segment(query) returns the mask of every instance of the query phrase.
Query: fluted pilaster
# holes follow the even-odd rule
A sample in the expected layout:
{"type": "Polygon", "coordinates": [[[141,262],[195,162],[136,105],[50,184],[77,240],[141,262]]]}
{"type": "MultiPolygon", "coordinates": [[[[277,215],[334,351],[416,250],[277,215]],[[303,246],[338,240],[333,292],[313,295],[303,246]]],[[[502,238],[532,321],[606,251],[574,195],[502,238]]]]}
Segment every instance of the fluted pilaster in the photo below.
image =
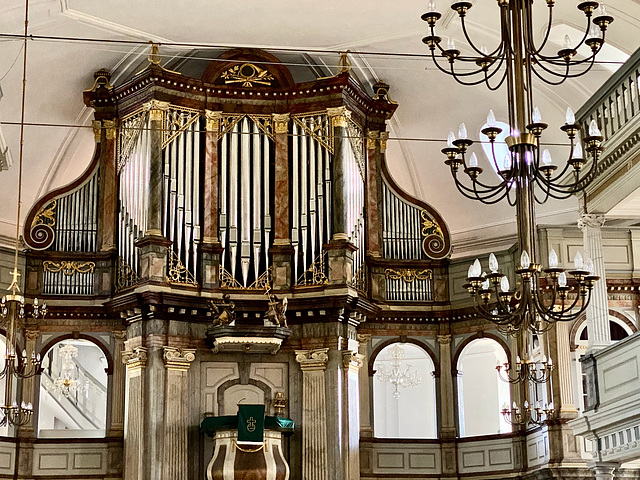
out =
{"type": "Polygon", "coordinates": [[[144,432],[144,401],[142,372],[147,366],[147,349],[143,347],[136,347],[131,350],[122,351],[122,360],[127,367],[128,399],[127,412],[124,436],[124,480],[141,480],[143,476],[144,432]]]}
{"type": "Polygon", "coordinates": [[[165,346],[163,357],[165,367],[167,374],[165,400],[164,439],[163,474],[166,478],[173,480],[188,480],[188,403],[184,401],[188,394],[188,371],[191,363],[195,358],[195,349],[183,349],[165,346]]]}
{"type": "Polygon", "coordinates": [[[605,267],[602,248],[602,228],[605,220],[604,215],[582,214],[577,224],[583,231],[584,248],[587,254],[593,261],[595,274],[602,278],[594,285],[590,302],[586,312],[588,335],[588,351],[597,350],[608,346],[611,342],[608,313],[608,304],[605,267]]]}
{"type": "Polygon", "coordinates": [[[440,403],[440,437],[447,438],[454,438],[456,435],[456,427],[455,425],[456,415],[454,399],[454,389],[451,359],[451,335],[438,335],[440,366],[440,403]]]}
{"type": "Polygon", "coordinates": [[[328,348],[310,350],[296,350],[296,359],[300,365],[303,375],[302,431],[303,456],[302,463],[302,478],[306,480],[326,480],[329,476],[327,432],[327,418],[325,380],[324,376],[328,360],[328,348]]]}
{"type": "MultiPolygon", "coordinates": [[[[114,362],[112,377],[111,412],[111,418],[110,429],[115,433],[120,433],[124,430],[125,412],[125,396],[126,368],[124,362],[114,362]]],[[[114,342],[114,359],[122,358],[124,349],[124,342],[126,338],[126,330],[113,330],[112,334],[114,342]]]]}

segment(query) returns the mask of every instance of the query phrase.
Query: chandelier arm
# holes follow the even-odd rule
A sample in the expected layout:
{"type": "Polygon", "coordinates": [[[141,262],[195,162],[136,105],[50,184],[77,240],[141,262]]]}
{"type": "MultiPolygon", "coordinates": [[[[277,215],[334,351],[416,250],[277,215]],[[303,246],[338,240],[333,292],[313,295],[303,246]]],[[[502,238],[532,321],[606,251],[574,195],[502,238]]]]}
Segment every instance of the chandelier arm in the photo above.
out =
{"type": "Polygon", "coordinates": [[[505,68],[504,72],[501,79],[499,81],[496,85],[492,87],[488,81],[502,66],[505,60],[505,56],[501,57],[500,62],[493,74],[490,76],[485,75],[485,83],[490,91],[497,91],[504,84],[507,77],[507,69],[505,68]]]}
{"type": "Polygon", "coordinates": [[[504,194],[496,200],[488,200],[491,199],[500,193],[500,189],[495,190],[490,193],[488,192],[481,192],[468,187],[460,182],[456,175],[454,176],[455,184],[459,192],[469,199],[477,201],[480,201],[485,204],[492,204],[496,203],[504,198],[504,194]]]}
{"type": "Polygon", "coordinates": [[[461,16],[461,25],[464,36],[469,46],[479,55],[483,57],[491,57],[501,55],[501,51],[503,47],[502,41],[490,54],[486,54],[476,47],[474,43],[471,39],[468,33],[465,20],[465,16],[461,16]]]}
{"type": "MultiPolygon", "coordinates": [[[[568,77],[563,75],[556,72],[551,71],[545,67],[540,63],[536,63],[537,66],[539,66],[546,72],[553,76],[560,77],[560,81],[553,81],[546,78],[539,73],[537,69],[532,65],[531,72],[537,77],[545,83],[549,85],[556,86],[560,85],[564,83],[568,77]]],[[[568,75],[569,68],[567,64],[566,71],[568,75]]]]}
{"type": "MultiPolygon", "coordinates": [[[[545,47],[549,39],[553,21],[553,3],[548,3],[549,11],[549,15],[546,29],[544,37],[539,47],[537,48],[535,47],[535,43],[533,39],[531,30],[530,28],[527,36],[528,50],[529,55],[533,57],[539,55],[540,53],[545,47]]],[[[528,16],[529,20],[531,17],[531,12],[529,7],[528,16]]]]}

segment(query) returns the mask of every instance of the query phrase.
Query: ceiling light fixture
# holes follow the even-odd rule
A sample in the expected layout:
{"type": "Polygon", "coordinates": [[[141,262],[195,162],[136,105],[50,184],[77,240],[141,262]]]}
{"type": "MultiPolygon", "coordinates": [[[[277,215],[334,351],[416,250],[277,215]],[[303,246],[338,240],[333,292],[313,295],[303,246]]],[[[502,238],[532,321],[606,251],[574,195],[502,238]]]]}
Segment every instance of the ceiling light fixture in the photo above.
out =
{"type": "Polygon", "coordinates": [[[546,331],[554,322],[574,320],[583,313],[589,302],[593,285],[598,278],[589,267],[589,262],[576,261],[574,270],[567,272],[557,266],[557,257],[549,259],[549,268],[543,270],[536,253],[535,203],[544,203],[550,198],[566,198],[582,190],[594,177],[602,147],[602,136],[596,121],[592,121],[580,144],[580,128],[571,109],[567,109],[566,123],[559,128],[569,137],[570,147],[564,168],[554,165],[549,152],[540,148],[541,135],[547,126],[533,100],[532,79],[536,77],[553,86],[589,72],[603,44],[605,31],[613,19],[606,12],[604,5],[594,1],[583,1],[577,6],[586,16],[585,34],[579,45],[572,48],[570,39],[566,38],[562,49],[551,55],[541,53],[549,41],[554,0],[545,0],[550,14],[541,45],[534,44],[532,0],[497,0],[501,22],[501,39],[496,49],[477,48],[470,39],[464,19],[473,3],[454,0],[450,7],[460,16],[463,33],[473,55],[465,57],[450,38],[445,49],[440,37],[435,34],[436,23],[443,16],[436,10],[435,1],[430,0],[428,11],[421,17],[429,26],[431,34],[423,38],[437,67],[463,85],[486,84],[490,90],[495,90],[506,84],[510,135],[506,138],[510,159],[496,157],[495,140],[502,131],[491,111],[482,132],[489,138],[494,166],[501,179],[495,185],[481,181],[482,169],[469,149],[474,142],[468,138],[464,124],[460,126],[458,137],[450,133],[447,147],[442,150],[458,190],[466,197],[491,205],[505,199],[516,209],[520,262],[518,288],[512,290],[505,275],[499,271],[497,258],[492,254],[489,260],[490,274],[484,274],[478,259],[469,269],[467,288],[475,302],[478,313],[508,333],[515,334],[525,329],[538,334],[546,331]],[[576,57],[577,49],[583,45],[590,47],[591,56],[580,59],[576,57]],[[468,64],[476,65],[472,71],[457,69],[468,64]],[[567,282],[566,273],[572,274],[573,282],[567,282]],[[466,179],[459,178],[459,171],[464,172],[466,179]]]}
{"type": "Polygon", "coordinates": [[[5,398],[4,405],[0,406],[2,413],[0,420],[0,426],[10,425],[19,426],[27,425],[31,421],[33,410],[31,402],[18,404],[13,399],[13,378],[28,378],[37,374],[40,369],[40,355],[36,356],[34,351],[29,359],[26,351],[22,350],[22,355],[18,355],[17,336],[18,332],[24,328],[27,317],[33,322],[45,315],[47,310],[46,304],[40,306],[37,299],[34,299],[30,315],[25,314],[25,298],[19,292],[18,278],[20,275],[18,269],[20,218],[21,207],[25,113],[28,23],[29,2],[25,0],[25,20],[23,54],[23,75],[22,88],[18,184],[15,249],[12,282],[8,289],[11,293],[2,297],[0,305],[0,321],[6,332],[6,341],[4,361],[4,366],[0,374],[0,378],[5,378],[5,398]]]}

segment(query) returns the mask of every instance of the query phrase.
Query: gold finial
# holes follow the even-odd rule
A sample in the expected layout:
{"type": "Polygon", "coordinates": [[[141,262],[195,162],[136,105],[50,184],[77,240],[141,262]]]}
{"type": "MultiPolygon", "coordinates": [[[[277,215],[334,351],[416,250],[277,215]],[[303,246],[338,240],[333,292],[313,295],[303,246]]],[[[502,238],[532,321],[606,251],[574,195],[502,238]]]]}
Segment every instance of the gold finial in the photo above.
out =
{"type": "Polygon", "coordinates": [[[348,56],[350,52],[348,49],[347,51],[340,54],[340,58],[338,64],[338,73],[350,72],[350,71],[352,67],[352,63],[348,56]]]}
{"type": "Polygon", "coordinates": [[[159,52],[159,45],[156,43],[154,43],[152,41],[150,50],[147,57],[150,64],[156,65],[160,65],[161,61],[160,55],[159,52]]]}

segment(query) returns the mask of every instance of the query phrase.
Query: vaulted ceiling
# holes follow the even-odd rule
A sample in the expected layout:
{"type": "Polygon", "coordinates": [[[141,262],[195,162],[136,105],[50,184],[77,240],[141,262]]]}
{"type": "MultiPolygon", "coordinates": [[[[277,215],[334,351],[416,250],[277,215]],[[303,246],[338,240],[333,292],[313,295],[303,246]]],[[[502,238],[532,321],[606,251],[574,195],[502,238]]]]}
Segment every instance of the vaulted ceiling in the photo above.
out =
{"type": "MultiPolygon", "coordinates": [[[[391,85],[390,97],[400,105],[390,125],[389,167],[401,187],[433,205],[444,217],[454,235],[454,247],[460,255],[478,242],[515,233],[514,212],[508,205],[484,206],[463,198],[456,192],[440,152],[449,131],[464,120],[472,138],[476,138],[490,107],[500,120],[506,120],[505,92],[491,93],[484,86],[462,87],[438,71],[428,58],[418,56],[429,52],[420,40],[426,33],[426,24],[419,19],[426,9],[427,1],[408,0],[392,3],[375,0],[349,2],[333,0],[319,2],[246,0],[241,2],[201,0],[30,0],[30,33],[40,36],[127,40],[265,48],[284,47],[303,50],[351,50],[355,73],[368,86],[380,79],[391,85]],[[383,56],[370,52],[411,53],[417,56],[383,56]]],[[[117,84],[144,64],[148,46],[100,42],[80,42],[54,38],[29,41],[26,122],[34,124],[25,127],[23,205],[21,223],[35,199],[79,176],[93,154],[93,133],[89,127],[92,112],[82,104],[82,91],[91,85],[94,71],[105,67],[113,73],[112,82],[117,84]]],[[[22,40],[5,36],[0,37],[0,133],[0,145],[5,142],[15,163],[9,170],[0,172],[0,244],[11,245],[15,234],[17,188],[22,64],[22,40]]],[[[577,110],[612,73],[604,65],[596,65],[590,74],[555,88],[536,83],[535,98],[545,122],[550,124],[547,141],[563,143],[565,136],[556,128],[563,123],[567,105],[577,110]]],[[[636,0],[618,0],[606,10],[616,18],[608,33],[608,42],[625,54],[630,54],[640,45],[640,3],[636,0]]],[[[498,8],[496,0],[475,0],[467,18],[470,35],[480,44],[493,45],[497,42],[498,8]]],[[[557,0],[554,16],[556,32],[552,37],[559,43],[572,28],[581,28],[584,18],[575,1],[557,0]]],[[[21,34],[24,27],[24,0],[3,0],[0,4],[0,34],[21,34]]],[[[577,199],[548,203],[537,210],[539,223],[573,223],[577,217],[577,199]]],[[[443,17],[439,35],[458,39],[458,46],[464,48],[458,19],[451,14],[443,17]]],[[[338,54],[309,53],[308,61],[335,73],[338,54]]],[[[193,47],[164,49],[167,62],[188,54],[193,47]]],[[[547,4],[539,0],[533,8],[539,11],[537,32],[542,34],[547,4]]],[[[449,0],[438,0],[439,11],[449,11],[449,0]]],[[[567,155],[559,146],[557,158],[567,155]]]]}

